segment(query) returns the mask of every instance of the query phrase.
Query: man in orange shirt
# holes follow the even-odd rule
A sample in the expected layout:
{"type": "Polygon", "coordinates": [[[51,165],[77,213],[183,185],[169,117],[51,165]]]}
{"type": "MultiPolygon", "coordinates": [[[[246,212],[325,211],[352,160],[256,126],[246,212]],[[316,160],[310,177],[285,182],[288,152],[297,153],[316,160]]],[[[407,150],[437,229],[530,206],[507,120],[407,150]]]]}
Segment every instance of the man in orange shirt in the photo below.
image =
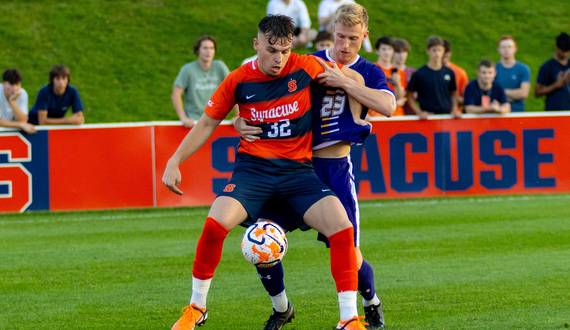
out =
{"type": "Polygon", "coordinates": [[[465,88],[469,82],[467,74],[465,70],[450,61],[452,53],[451,45],[448,40],[444,40],[444,44],[445,52],[443,58],[443,64],[453,70],[455,74],[457,91],[459,109],[461,109],[464,102],[464,92],[465,88]]]}
{"type": "MultiPolygon", "coordinates": [[[[385,36],[378,39],[375,45],[375,49],[378,56],[378,61],[374,63],[380,67],[386,76],[389,88],[393,91],[396,97],[397,108],[393,115],[394,116],[404,116],[404,111],[403,107],[407,100],[406,95],[406,73],[402,70],[395,68],[392,64],[392,60],[394,53],[394,46],[392,45],[392,41],[390,37],[385,36]]],[[[383,116],[376,111],[369,110],[368,114],[371,116],[383,116]]]]}

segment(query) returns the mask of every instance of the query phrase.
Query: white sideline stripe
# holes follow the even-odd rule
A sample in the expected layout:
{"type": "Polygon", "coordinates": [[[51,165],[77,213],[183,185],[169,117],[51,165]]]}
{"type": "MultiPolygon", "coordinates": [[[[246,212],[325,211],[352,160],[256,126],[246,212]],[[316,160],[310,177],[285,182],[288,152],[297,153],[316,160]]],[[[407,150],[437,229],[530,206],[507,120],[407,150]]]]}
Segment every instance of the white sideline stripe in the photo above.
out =
{"type": "Polygon", "coordinates": [[[515,196],[503,197],[499,196],[490,198],[477,198],[445,199],[428,200],[398,201],[394,201],[390,200],[386,202],[365,203],[365,201],[361,201],[360,208],[373,207],[380,207],[404,205],[425,205],[448,204],[473,203],[498,202],[511,201],[538,200],[547,200],[570,199],[570,195],[535,195],[531,196],[515,196]]]}
{"type": "Polygon", "coordinates": [[[103,220],[107,221],[111,220],[134,219],[139,219],[162,218],[172,216],[186,216],[195,215],[201,213],[207,214],[207,210],[200,211],[196,210],[195,211],[183,212],[177,212],[154,214],[137,214],[121,215],[99,216],[78,217],[70,218],[37,219],[23,220],[18,220],[10,221],[8,220],[0,221],[0,225],[7,224],[47,223],[66,222],[71,222],[94,221],[103,220]]]}

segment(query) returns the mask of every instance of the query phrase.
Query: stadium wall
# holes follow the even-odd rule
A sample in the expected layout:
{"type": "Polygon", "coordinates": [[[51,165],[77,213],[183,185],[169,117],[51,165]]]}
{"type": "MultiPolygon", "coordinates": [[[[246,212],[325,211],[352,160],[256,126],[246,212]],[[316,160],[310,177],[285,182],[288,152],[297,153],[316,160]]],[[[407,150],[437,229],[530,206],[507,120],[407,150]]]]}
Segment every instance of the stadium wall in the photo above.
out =
{"type": "MultiPolygon", "coordinates": [[[[147,122],[143,123],[86,125],[80,127],[38,126],[38,134],[30,135],[11,129],[0,129],[0,212],[17,212],[43,210],[56,211],[209,205],[226,183],[231,173],[239,137],[229,122],[224,122],[202,148],[181,166],[183,178],[180,188],[185,193],[180,197],[167,190],[160,182],[166,163],[188,131],[177,122],[147,122]]],[[[480,116],[468,115],[457,121],[447,116],[433,116],[427,121],[419,121],[414,117],[384,118],[374,119],[372,133],[363,145],[353,147],[352,154],[359,198],[363,199],[512,194],[570,193],[570,171],[566,168],[570,161],[570,112],[554,112],[480,116]]]]}

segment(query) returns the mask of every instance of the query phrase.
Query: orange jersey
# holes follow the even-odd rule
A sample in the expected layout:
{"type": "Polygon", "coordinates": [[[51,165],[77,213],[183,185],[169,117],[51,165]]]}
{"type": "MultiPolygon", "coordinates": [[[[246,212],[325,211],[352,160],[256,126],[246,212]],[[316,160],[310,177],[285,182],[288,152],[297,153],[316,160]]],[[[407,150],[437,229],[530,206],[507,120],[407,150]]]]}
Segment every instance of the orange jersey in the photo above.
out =
{"type": "Polygon", "coordinates": [[[230,73],[218,88],[208,103],[205,113],[216,119],[223,120],[231,110],[235,104],[239,104],[239,115],[250,122],[249,124],[259,126],[263,131],[261,139],[254,142],[248,142],[242,139],[237,153],[243,153],[266,159],[290,159],[302,162],[310,162],[312,157],[311,112],[311,99],[310,86],[315,77],[324,71],[323,67],[317,62],[314,56],[300,55],[291,53],[287,63],[280,74],[276,77],[269,76],[262,73],[257,66],[257,60],[246,64],[230,73]]]}
{"type": "MultiPolygon", "coordinates": [[[[373,63],[381,68],[385,75],[387,79],[389,88],[393,91],[395,96],[395,87],[392,83],[390,78],[392,74],[392,66],[386,69],[381,66],[378,62],[373,63]]],[[[398,73],[400,77],[400,85],[406,90],[406,82],[407,80],[405,71],[398,69],[398,73]]],[[[398,106],[394,112],[393,116],[402,116],[405,114],[402,106],[398,106]]],[[[384,116],[376,112],[369,110],[369,115],[372,116],[384,117],[384,116]]]]}
{"type": "Polygon", "coordinates": [[[465,70],[458,66],[453,63],[450,62],[448,67],[452,69],[454,71],[456,79],[457,94],[460,96],[463,96],[465,88],[469,82],[468,77],[468,76],[465,70]]]}

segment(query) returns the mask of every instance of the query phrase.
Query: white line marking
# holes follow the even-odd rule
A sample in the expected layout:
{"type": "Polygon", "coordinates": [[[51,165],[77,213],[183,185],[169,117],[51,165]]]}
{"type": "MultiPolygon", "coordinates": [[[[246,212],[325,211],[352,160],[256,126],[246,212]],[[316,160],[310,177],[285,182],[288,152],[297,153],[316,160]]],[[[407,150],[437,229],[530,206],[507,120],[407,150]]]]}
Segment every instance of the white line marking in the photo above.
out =
{"type": "Polygon", "coordinates": [[[56,215],[51,214],[47,216],[49,219],[42,219],[37,215],[35,215],[36,219],[19,220],[15,218],[13,221],[7,220],[0,221],[0,225],[7,224],[23,224],[46,223],[67,222],[96,221],[105,220],[103,221],[130,219],[140,219],[163,218],[183,216],[193,216],[201,214],[205,216],[207,215],[208,209],[202,210],[190,210],[186,212],[179,212],[181,211],[172,212],[144,214],[135,214],[111,215],[76,217],[65,218],[65,214],[62,214],[61,218],[56,218],[56,215]]]}
{"type": "Polygon", "coordinates": [[[514,196],[504,197],[500,196],[488,198],[453,198],[449,199],[445,198],[439,199],[419,200],[417,199],[409,201],[410,200],[387,200],[383,202],[368,203],[364,200],[360,200],[360,208],[371,207],[379,207],[403,205],[425,205],[448,204],[473,203],[498,202],[511,201],[538,200],[547,200],[570,199],[570,195],[533,195],[531,196],[514,196]]]}

